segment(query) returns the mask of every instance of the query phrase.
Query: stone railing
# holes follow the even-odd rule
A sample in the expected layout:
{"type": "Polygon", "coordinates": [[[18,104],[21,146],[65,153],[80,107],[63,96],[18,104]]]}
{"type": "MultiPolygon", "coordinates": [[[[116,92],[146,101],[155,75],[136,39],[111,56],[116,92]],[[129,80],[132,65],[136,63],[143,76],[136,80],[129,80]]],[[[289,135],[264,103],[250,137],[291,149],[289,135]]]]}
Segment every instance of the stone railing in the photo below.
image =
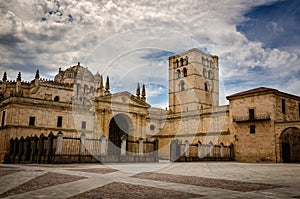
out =
{"type": "Polygon", "coordinates": [[[255,115],[254,118],[250,118],[249,116],[233,116],[233,122],[243,122],[258,121],[263,121],[270,120],[271,118],[270,113],[265,113],[267,114],[263,114],[255,115]]]}

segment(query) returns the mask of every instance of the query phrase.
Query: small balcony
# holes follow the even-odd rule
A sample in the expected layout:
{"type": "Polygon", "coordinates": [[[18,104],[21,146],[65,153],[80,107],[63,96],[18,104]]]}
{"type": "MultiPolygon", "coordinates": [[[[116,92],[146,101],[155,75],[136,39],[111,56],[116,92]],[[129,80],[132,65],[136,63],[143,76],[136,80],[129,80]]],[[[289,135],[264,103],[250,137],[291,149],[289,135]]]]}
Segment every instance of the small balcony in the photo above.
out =
{"type": "Polygon", "coordinates": [[[263,121],[267,121],[271,119],[270,114],[271,113],[267,113],[265,114],[261,114],[253,116],[255,117],[245,116],[233,116],[233,122],[239,123],[240,122],[254,122],[263,121]]]}

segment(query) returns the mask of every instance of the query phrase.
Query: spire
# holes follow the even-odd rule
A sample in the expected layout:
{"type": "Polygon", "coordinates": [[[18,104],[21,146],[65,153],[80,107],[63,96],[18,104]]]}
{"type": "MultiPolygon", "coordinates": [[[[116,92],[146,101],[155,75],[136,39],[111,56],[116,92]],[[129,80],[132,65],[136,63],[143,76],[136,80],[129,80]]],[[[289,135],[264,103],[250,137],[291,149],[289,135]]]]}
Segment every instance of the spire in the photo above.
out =
{"type": "Polygon", "coordinates": [[[97,95],[99,96],[103,96],[104,94],[103,78],[103,77],[104,76],[100,75],[99,82],[97,90],[97,95]]]}
{"type": "Polygon", "coordinates": [[[105,93],[106,95],[110,93],[109,91],[110,87],[109,80],[109,76],[107,76],[107,78],[105,88],[105,93]]]}
{"type": "Polygon", "coordinates": [[[21,81],[21,72],[19,72],[17,77],[17,81],[21,81]]]}
{"type": "Polygon", "coordinates": [[[146,101],[146,93],[145,86],[143,83],[142,90],[142,98],[140,98],[144,101],[146,101]]]}
{"type": "Polygon", "coordinates": [[[103,83],[103,77],[104,76],[100,75],[99,88],[102,90],[104,88],[103,83]]]}
{"type": "Polygon", "coordinates": [[[35,77],[35,79],[39,79],[40,78],[39,73],[39,69],[37,69],[35,77]]]}
{"type": "Polygon", "coordinates": [[[2,79],[4,83],[4,81],[7,81],[7,73],[5,71],[2,79]]]}
{"type": "Polygon", "coordinates": [[[140,97],[140,87],[139,83],[137,84],[136,95],[139,99],[140,97]]]}

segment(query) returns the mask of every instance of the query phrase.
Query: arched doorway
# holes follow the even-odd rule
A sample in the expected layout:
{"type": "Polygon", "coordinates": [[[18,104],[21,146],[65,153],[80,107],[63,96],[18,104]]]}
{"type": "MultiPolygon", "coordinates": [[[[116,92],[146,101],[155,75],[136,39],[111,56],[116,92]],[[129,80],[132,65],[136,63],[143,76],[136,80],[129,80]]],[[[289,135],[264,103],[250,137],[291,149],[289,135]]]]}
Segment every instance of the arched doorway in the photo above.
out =
{"type": "Polygon", "coordinates": [[[300,162],[300,129],[299,129],[295,127],[292,127],[285,129],[282,133],[280,137],[281,149],[281,153],[282,161],[285,162],[300,162]]]}
{"type": "Polygon", "coordinates": [[[121,146],[122,140],[120,139],[124,136],[129,137],[129,135],[132,129],[132,123],[129,117],[123,114],[118,114],[112,118],[109,125],[109,134],[108,153],[110,155],[120,155],[121,151],[121,146]]]}

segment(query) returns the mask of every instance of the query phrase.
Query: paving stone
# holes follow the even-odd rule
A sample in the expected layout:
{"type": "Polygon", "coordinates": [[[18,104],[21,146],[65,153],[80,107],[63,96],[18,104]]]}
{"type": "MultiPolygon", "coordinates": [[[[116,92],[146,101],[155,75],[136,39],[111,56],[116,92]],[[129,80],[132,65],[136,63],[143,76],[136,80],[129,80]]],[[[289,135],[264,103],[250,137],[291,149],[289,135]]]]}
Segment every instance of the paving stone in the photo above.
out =
{"type": "Polygon", "coordinates": [[[208,178],[189,176],[177,175],[158,173],[148,172],[137,174],[131,177],[153,180],[168,182],[178,183],[191,185],[220,188],[235,191],[239,191],[244,192],[261,190],[268,189],[281,188],[285,186],[269,184],[255,183],[245,182],[230,180],[218,179],[208,178]]]}
{"type": "Polygon", "coordinates": [[[142,185],[135,185],[127,183],[123,183],[115,182],[107,185],[103,186],[70,198],[71,199],[92,199],[97,198],[106,199],[123,198],[125,199],[129,198],[133,199],[138,198],[168,199],[179,198],[177,199],[184,198],[198,198],[203,196],[204,195],[200,195],[183,192],[164,189],[144,186],[142,185]]]}

